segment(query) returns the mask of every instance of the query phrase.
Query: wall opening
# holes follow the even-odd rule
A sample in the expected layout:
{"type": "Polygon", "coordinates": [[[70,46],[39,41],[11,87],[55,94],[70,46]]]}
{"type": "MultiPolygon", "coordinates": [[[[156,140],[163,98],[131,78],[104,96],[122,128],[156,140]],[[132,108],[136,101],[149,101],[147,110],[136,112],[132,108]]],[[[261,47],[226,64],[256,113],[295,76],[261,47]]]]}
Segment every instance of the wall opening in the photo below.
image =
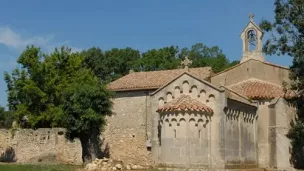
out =
{"type": "Polygon", "coordinates": [[[257,42],[257,35],[255,30],[249,30],[247,33],[247,45],[248,51],[254,51],[256,50],[257,42]]]}
{"type": "Polygon", "coordinates": [[[198,133],[198,138],[201,139],[201,130],[199,130],[198,133]]]}

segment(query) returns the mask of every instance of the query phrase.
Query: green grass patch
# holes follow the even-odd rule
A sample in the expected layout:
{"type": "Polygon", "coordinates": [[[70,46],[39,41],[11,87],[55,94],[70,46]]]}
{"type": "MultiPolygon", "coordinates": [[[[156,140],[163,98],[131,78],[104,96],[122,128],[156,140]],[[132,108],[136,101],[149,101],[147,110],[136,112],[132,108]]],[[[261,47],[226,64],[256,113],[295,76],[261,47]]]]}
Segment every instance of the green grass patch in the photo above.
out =
{"type": "Polygon", "coordinates": [[[61,165],[37,165],[19,164],[0,164],[0,171],[76,171],[81,166],[77,166],[61,165]]]}

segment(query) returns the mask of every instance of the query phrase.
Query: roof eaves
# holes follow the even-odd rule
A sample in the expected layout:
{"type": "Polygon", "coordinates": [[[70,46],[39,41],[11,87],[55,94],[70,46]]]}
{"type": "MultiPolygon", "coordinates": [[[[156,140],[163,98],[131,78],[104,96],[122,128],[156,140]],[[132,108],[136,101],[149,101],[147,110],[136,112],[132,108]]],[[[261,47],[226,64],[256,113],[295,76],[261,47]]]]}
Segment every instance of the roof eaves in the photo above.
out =
{"type": "Polygon", "coordinates": [[[221,86],[221,88],[223,88],[237,95],[247,101],[249,103],[245,103],[240,101],[236,99],[231,98],[231,99],[242,103],[256,107],[257,107],[257,102],[250,102],[250,99],[247,97],[229,88],[224,86],[221,86]]]}
{"type": "Polygon", "coordinates": [[[252,21],[249,21],[248,23],[244,28],[241,33],[243,33],[246,29],[250,23],[254,25],[259,31],[263,32],[261,28],[256,24],[252,21]]]}
{"type": "Polygon", "coordinates": [[[182,75],[186,74],[195,79],[206,84],[211,87],[221,92],[222,92],[225,90],[221,90],[221,89],[206,81],[196,77],[190,73],[186,71],[184,72],[183,72],[179,75],[164,85],[160,87],[160,88],[155,91],[151,93],[150,92],[150,96],[152,96],[156,94],[156,93],[160,91],[165,87],[182,76],[182,75]]]}
{"type": "Polygon", "coordinates": [[[115,89],[107,89],[110,91],[120,92],[125,91],[132,91],[147,90],[154,90],[160,88],[158,87],[143,87],[139,88],[129,88],[115,89]]]}

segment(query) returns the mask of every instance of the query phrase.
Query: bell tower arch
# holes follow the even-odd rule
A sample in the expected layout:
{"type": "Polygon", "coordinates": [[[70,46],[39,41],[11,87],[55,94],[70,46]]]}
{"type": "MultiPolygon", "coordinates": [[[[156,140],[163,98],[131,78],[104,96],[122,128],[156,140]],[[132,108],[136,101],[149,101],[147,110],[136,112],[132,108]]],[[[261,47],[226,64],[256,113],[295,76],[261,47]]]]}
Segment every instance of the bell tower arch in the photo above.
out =
{"type": "Polygon", "coordinates": [[[255,24],[253,20],[254,16],[255,15],[251,13],[249,16],[250,21],[249,22],[245,28],[243,30],[241,34],[241,38],[243,43],[243,55],[241,61],[241,63],[246,61],[250,59],[255,59],[261,61],[265,61],[265,59],[262,52],[262,38],[263,34],[261,29],[260,29],[258,25],[255,24]]]}

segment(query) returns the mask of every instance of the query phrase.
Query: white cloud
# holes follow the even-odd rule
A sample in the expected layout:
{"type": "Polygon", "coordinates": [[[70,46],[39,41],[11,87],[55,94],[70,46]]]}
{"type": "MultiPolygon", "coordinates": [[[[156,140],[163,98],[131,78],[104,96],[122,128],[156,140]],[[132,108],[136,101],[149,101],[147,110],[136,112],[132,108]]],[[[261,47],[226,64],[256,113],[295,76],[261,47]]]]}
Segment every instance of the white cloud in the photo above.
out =
{"type": "Polygon", "coordinates": [[[20,51],[24,50],[27,45],[34,45],[40,47],[46,51],[46,52],[50,52],[54,51],[55,47],[67,46],[68,47],[72,48],[72,52],[78,52],[82,50],[82,49],[77,47],[69,46],[69,41],[60,42],[56,42],[53,35],[41,36],[34,36],[30,37],[20,34],[8,27],[1,27],[0,25],[0,44],[2,44],[10,48],[12,48],[20,52],[20,51]]]}
{"type": "Polygon", "coordinates": [[[35,36],[27,38],[18,33],[14,32],[11,28],[7,27],[0,27],[0,44],[2,44],[8,47],[18,49],[16,50],[21,50],[25,48],[28,45],[34,45],[44,47],[50,46],[54,37],[51,35],[45,37],[41,36],[35,36]]]}

